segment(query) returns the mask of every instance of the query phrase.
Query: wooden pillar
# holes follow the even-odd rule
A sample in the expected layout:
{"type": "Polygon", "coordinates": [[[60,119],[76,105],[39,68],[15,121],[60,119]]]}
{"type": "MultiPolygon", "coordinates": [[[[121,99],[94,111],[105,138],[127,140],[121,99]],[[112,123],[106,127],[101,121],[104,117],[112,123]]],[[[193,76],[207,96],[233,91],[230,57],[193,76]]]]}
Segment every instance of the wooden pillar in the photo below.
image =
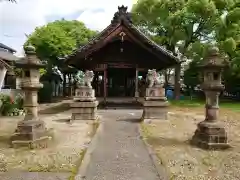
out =
{"type": "Polygon", "coordinates": [[[63,76],[63,91],[62,89],[63,93],[64,98],[66,95],[66,73],[64,71],[63,76]]]}
{"type": "Polygon", "coordinates": [[[107,68],[104,68],[104,80],[103,78],[104,84],[104,103],[106,103],[107,91],[107,68]]]}
{"type": "Polygon", "coordinates": [[[176,65],[175,69],[175,73],[174,88],[174,97],[176,100],[180,98],[180,89],[181,91],[180,82],[180,78],[181,68],[181,64],[177,64],[179,65],[176,65]]]}
{"type": "Polygon", "coordinates": [[[69,81],[70,85],[69,83],[70,89],[70,97],[74,96],[73,95],[73,83],[74,85],[73,80],[73,75],[71,72],[69,75],[69,81]]]}
{"type": "Polygon", "coordinates": [[[70,93],[71,84],[70,79],[70,74],[69,73],[67,74],[68,80],[68,86],[67,90],[68,88],[67,96],[70,97],[71,96],[70,93]]]}
{"type": "Polygon", "coordinates": [[[138,84],[138,68],[136,68],[135,82],[135,98],[138,98],[139,97],[138,84]]]}

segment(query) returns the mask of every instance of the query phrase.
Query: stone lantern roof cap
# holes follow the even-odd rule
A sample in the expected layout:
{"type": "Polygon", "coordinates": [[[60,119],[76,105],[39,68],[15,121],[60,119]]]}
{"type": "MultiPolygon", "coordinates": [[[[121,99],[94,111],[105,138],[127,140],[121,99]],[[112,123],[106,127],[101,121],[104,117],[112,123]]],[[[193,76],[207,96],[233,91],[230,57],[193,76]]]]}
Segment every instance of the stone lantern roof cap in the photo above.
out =
{"type": "Polygon", "coordinates": [[[199,65],[200,68],[211,68],[209,69],[213,68],[216,69],[221,68],[219,69],[226,67],[227,63],[226,59],[221,55],[219,50],[218,47],[213,46],[208,49],[208,53],[206,57],[204,59],[199,65]]]}
{"type": "Polygon", "coordinates": [[[36,55],[35,48],[34,46],[30,45],[26,46],[24,46],[24,49],[26,56],[22,58],[18,61],[15,62],[15,66],[19,68],[23,68],[27,69],[31,68],[33,69],[37,69],[46,67],[46,64],[44,64],[40,61],[36,55]],[[29,56],[32,55],[32,57],[29,56]]]}
{"type": "Polygon", "coordinates": [[[26,54],[35,54],[36,50],[36,48],[34,46],[30,45],[26,46],[24,46],[24,50],[26,54]]]}

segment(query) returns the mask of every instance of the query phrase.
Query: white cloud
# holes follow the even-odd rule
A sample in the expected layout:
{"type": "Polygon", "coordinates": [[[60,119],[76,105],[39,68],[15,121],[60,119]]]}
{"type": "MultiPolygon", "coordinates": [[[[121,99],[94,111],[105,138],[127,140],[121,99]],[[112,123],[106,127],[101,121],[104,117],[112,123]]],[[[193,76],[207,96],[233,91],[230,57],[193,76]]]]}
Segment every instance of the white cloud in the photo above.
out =
{"type": "Polygon", "coordinates": [[[82,21],[90,28],[92,28],[97,30],[101,30],[103,29],[110,24],[111,19],[112,20],[114,14],[117,10],[117,7],[123,5],[128,6],[128,10],[131,10],[133,2],[132,0],[109,0],[105,0],[99,1],[89,0],[89,7],[87,7],[87,10],[79,16],[78,20],[82,21]],[[92,11],[93,8],[91,7],[104,9],[104,12],[100,12],[96,13],[92,11]],[[91,2],[94,2],[94,5],[92,5],[93,3],[91,2]]]}
{"type": "Polygon", "coordinates": [[[70,0],[18,0],[17,4],[13,3],[4,2],[0,2],[0,42],[1,42],[16,49],[20,55],[22,52],[22,46],[26,39],[25,34],[31,33],[38,26],[46,24],[46,16],[52,16],[57,15],[63,17],[70,14],[80,10],[84,11],[77,19],[84,22],[88,27],[97,30],[101,30],[107,26],[110,22],[114,14],[117,10],[117,6],[125,5],[129,7],[129,11],[131,9],[133,1],[131,0],[70,0]],[[100,11],[93,11],[95,10],[102,10],[100,11]]]}

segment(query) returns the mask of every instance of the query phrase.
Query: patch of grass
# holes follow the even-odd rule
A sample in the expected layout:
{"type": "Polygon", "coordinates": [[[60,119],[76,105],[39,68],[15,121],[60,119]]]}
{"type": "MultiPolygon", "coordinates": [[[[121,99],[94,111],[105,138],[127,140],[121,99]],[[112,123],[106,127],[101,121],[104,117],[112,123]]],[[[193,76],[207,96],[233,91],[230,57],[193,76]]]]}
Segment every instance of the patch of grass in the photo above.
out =
{"type": "Polygon", "coordinates": [[[169,100],[170,104],[174,106],[181,107],[199,107],[204,106],[205,102],[204,100],[192,99],[194,100],[188,99],[185,99],[181,100],[169,100]]]}
{"type": "Polygon", "coordinates": [[[77,161],[76,166],[71,169],[71,174],[69,178],[67,179],[70,180],[74,180],[76,175],[77,175],[79,167],[80,167],[83,160],[85,153],[86,155],[87,148],[86,148],[82,150],[80,154],[81,154],[81,156],[79,160],[77,161]]]}
{"type": "MultiPolygon", "coordinates": [[[[196,107],[204,107],[205,103],[205,100],[196,99],[192,99],[192,100],[187,98],[186,99],[178,100],[169,100],[169,101],[172,106],[181,107],[195,108],[196,107]]],[[[224,108],[236,111],[240,111],[240,102],[233,101],[229,100],[223,100],[225,99],[221,100],[221,98],[219,103],[220,107],[220,108],[224,108]]]]}
{"type": "Polygon", "coordinates": [[[92,138],[95,134],[98,128],[100,123],[99,124],[99,120],[94,121],[91,125],[91,131],[89,135],[88,133],[89,137],[91,137],[92,138]]]}
{"type": "Polygon", "coordinates": [[[149,126],[143,123],[141,123],[141,129],[144,140],[145,139],[151,135],[150,131],[149,131],[147,126],[149,126]]]}
{"type": "Polygon", "coordinates": [[[228,109],[236,111],[240,111],[240,102],[220,102],[220,107],[227,109],[228,109]]]}
{"type": "MultiPolygon", "coordinates": [[[[160,151],[159,153],[157,149],[158,144],[154,144],[153,142],[150,143],[149,139],[154,135],[152,131],[151,130],[151,126],[152,125],[148,124],[141,123],[141,129],[143,137],[143,141],[145,141],[147,145],[148,146],[149,146],[155,151],[156,155],[158,158],[158,160],[159,164],[163,165],[165,168],[167,165],[167,164],[164,160],[160,155],[160,151]]],[[[170,172],[166,167],[165,169],[168,175],[169,173],[170,175],[170,172]]]]}
{"type": "Polygon", "coordinates": [[[80,152],[77,153],[77,157],[67,156],[61,155],[61,153],[57,152],[59,153],[50,154],[44,157],[43,161],[40,161],[40,162],[29,167],[28,170],[30,172],[73,172],[74,169],[78,167],[79,162],[79,158],[81,160],[84,153],[84,149],[81,149],[80,152]],[[74,159],[78,159],[77,161],[73,161],[73,157],[74,159]],[[61,161],[63,162],[58,162],[61,161]],[[65,161],[62,161],[63,160],[65,161]]]}

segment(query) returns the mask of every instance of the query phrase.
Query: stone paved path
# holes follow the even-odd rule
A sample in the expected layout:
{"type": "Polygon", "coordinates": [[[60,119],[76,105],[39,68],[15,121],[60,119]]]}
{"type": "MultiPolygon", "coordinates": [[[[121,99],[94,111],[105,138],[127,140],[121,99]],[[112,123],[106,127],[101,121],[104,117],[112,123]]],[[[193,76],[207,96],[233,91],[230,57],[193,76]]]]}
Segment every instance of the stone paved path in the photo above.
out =
{"type": "Polygon", "coordinates": [[[159,180],[156,170],[150,158],[147,150],[143,142],[139,137],[138,130],[138,126],[136,120],[140,119],[142,112],[141,110],[102,110],[98,113],[102,116],[103,122],[103,130],[101,135],[96,145],[96,148],[93,152],[86,174],[86,180],[159,180]]]}

